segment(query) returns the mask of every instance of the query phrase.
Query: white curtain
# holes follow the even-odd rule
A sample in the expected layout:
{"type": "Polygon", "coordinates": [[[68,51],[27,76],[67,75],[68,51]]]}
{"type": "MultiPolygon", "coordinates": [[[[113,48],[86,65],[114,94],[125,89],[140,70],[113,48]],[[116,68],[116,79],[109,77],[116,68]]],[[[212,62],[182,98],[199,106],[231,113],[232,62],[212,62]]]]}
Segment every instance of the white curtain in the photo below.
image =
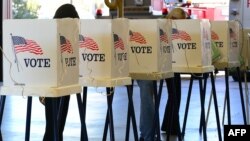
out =
{"type": "Polygon", "coordinates": [[[3,7],[2,11],[3,9],[2,13],[3,11],[3,19],[8,19],[12,18],[12,5],[11,7],[12,0],[3,0],[3,4],[2,9],[3,7]]]}

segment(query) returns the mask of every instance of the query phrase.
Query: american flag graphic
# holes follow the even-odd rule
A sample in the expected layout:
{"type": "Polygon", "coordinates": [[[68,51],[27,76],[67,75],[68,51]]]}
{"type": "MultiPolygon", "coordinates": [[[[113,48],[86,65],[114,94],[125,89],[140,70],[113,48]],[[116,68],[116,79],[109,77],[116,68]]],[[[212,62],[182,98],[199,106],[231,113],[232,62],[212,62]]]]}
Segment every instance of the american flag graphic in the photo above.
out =
{"type": "Polygon", "coordinates": [[[211,39],[214,40],[219,40],[219,37],[217,33],[214,32],[216,31],[211,31],[211,39]]]}
{"type": "Polygon", "coordinates": [[[190,35],[184,31],[183,31],[173,28],[172,31],[172,40],[179,39],[187,41],[190,41],[191,39],[190,35]]]}
{"type": "Polygon", "coordinates": [[[93,50],[99,50],[97,43],[91,38],[89,37],[84,36],[80,34],[79,37],[80,48],[85,48],[93,50]]]}
{"type": "Polygon", "coordinates": [[[146,44],[147,43],[145,38],[142,34],[138,32],[134,32],[130,30],[129,33],[130,37],[130,41],[132,41],[142,44],[146,44]]]}
{"type": "Polygon", "coordinates": [[[159,29],[160,35],[160,41],[168,43],[168,39],[166,33],[161,29],[159,29]]]}
{"type": "Polygon", "coordinates": [[[12,36],[12,39],[15,51],[16,54],[22,52],[27,52],[32,53],[38,55],[42,55],[43,53],[42,49],[36,42],[32,40],[26,39],[24,37],[18,36],[12,36]]]}
{"type": "Polygon", "coordinates": [[[229,30],[230,34],[230,38],[234,40],[238,39],[237,38],[236,34],[231,27],[229,30]]]}
{"type": "Polygon", "coordinates": [[[65,52],[72,53],[73,53],[73,49],[71,45],[70,41],[63,36],[60,35],[60,41],[61,53],[65,52]]]}
{"type": "Polygon", "coordinates": [[[124,44],[122,40],[117,34],[113,34],[114,42],[115,49],[120,48],[122,50],[126,49],[125,48],[124,44]]]}

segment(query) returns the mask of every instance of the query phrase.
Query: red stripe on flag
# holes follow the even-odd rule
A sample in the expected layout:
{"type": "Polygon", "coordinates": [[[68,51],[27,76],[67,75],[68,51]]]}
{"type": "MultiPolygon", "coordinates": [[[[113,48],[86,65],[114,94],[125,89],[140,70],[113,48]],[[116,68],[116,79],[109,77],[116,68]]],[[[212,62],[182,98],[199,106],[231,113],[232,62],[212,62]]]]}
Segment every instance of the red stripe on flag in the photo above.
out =
{"type": "Polygon", "coordinates": [[[43,53],[42,49],[41,48],[35,41],[31,40],[25,40],[25,44],[16,44],[14,45],[16,54],[19,53],[23,52],[27,52],[32,53],[38,55],[42,55],[43,53]]]}
{"type": "Polygon", "coordinates": [[[160,41],[162,41],[168,43],[167,35],[166,34],[162,34],[161,36],[160,34],[160,41]]]}
{"type": "Polygon", "coordinates": [[[132,32],[130,35],[130,41],[132,41],[142,44],[146,44],[146,41],[143,35],[138,32],[132,32]]]}
{"type": "Polygon", "coordinates": [[[60,45],[61,49],[61,53],[65,52],[72,53],[73,53],[73,49],[71,45],[70,41],[63,36],[60,36],[60,41],[61,47],[60,45]]]}
{"type": "Polygon", "coordinates": [[[186,41],[190,41],[191,39],[190,35],[184,31],[177,30],[179,31],[172,34],[172,38],[173,40],[176,39],[181,39],[186,41]]]}
{"type": "Polygon", "coordinates": [[[218,34],[213,31],[211,31],[211,39],[214,40],[219,40],[219,38],[218,34]]]}
{"type": "Polygon", "coordinates": [[[84,37],[84,40],[80,40],[80,48],[85,48],[93,50],[99,50],[97,43],[92,39],[89,37],[84,37]]]}
{"type": "Polygon", "coordinates": [[[115,49],[120,48],[122,50],[126,49],[125,48],[122,40],[119,36],[118,38],[120,38],[116,41],[115,42],[115,49]]]}

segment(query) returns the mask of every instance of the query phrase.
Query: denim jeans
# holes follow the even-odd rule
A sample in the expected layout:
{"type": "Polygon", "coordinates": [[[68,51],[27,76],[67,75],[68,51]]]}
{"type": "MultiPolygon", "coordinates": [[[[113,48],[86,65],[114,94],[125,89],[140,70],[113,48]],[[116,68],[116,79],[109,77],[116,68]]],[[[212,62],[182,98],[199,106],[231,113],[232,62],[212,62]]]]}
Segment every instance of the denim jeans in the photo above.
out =
{"type": "Polygon", "coordinates": [[[144,137],[144,141],[153,141],[155,133],[154,131],[155,131],[153,126],[154,120],[154,108],[153,89],[153,81],[149,80],[137,80],[138,85],[140,89],[140,96],[141,100],[140,111],[140,125],[139,123],[140,135],[143,139],[144,137]]]}

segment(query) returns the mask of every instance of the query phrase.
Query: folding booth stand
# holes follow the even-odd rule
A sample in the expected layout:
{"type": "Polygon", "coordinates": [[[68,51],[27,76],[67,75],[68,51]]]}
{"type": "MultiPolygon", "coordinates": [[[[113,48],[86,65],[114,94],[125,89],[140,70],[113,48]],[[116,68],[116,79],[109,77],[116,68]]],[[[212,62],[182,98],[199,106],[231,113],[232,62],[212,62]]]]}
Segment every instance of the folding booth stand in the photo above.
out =
{"type": "MultiPolygon", "coordinates": [[[[163,81],[168,79],[172,79],[174,75],[172,68],[172,59],[171,24],[171,20],[161,19],[133,19],[129,21],[130,48],[129,53],[129,67],[130,75],[133,80],[152,80],[153,84],[155,105],[155,117],[154,128],[157,136],[156,140],[161,141],[160,134],[159,107],[163,85],[163,81]],[[157,85],[157,81],[160,81],[159,89],[157,85]]],[[[173,109],[175,98],[174,92],[172,96],[169,95],[169,98],[172,98],[171,103],[172,109],[173,109]]],[[[167,121],[170,123],[171,126],[171,121],[167,121]]],[[[173,111],[170,112],[173,113],[173,111]]]]}
{"type": "Polygon", "coordinates": [[[174,48],[173,55],[173,70],[175,73],[186,74],[190,74],[191,76],[186,106],[184,116],[184,120],[182,130],[182,136],[184,136],[185,132],[188,113],[190,100],[192,89],[193,81],[198,79],[199,83],[200,91],[201,113],[201,121],[200,121],[202,129],[200,127],[200,132],[203,131],[203,137],[205,141],[207,140],[206,126],[205,119],[205,110],[204,106],[205,96],[207,81],[208,76],[210,75],[213,94],[215,111],[217,124],[218,135],[219,141],[222,141],[221,131],[216,93],[214,78],[213,74],[214,68],[211,64],[212,59],[211,58],[211,42],[210,25],[209,21],[204,19],[205,20],[172,20],[172,34],[173,50],[174,48]]]}
{"type": "MultiPolygon", "coordinates": [[[[81,20],[81,31],[79,36],[80,42],[80,83],[83,87],[83,103],[86,103],[87,95],[87,87],[106,87],[107,97],[107,106],[108,106],[105,125],[104,126],[103,140],[107,140],[107,132],[109,126],[110,140],[115,141],[113,118],[112,104],[116,86],[126,86],[128,94],[128,102],[129,106],[128,113],[128,118],[132,118],[132,121],[134,133],[134,137],[135,141],[138,140],[137,125],[136,125],[134,109],[132,96],[131,85],[132,84],[131,77],[129,77],[128,55],[127,51],[128,37],[129,34],[128,29],[128,19],[124,18],[119,18],[115,19],[103,19],[89,20],[85,19],[81,20]]],[[[86,109],[86,105],[83,105],[84,109],[86,109]]],[[[129,136],[126,135],[127,140],[129,136]]]]}
{"type": "Polygon", "coordinates": [[[241,64],[240,60],[242,60],[242,59],[240,55],[240,51],[241,51],[239,38],[240,34],[240,26],[238,22],[239,21],[211,21],[211,39],[213,43],[218,50],[220,54],[220,57],[213,63],[216,69],[219,70],[224,70],[225,72],[225,83],[226,87],[225,94],[225,100],[223,114],[223,122],[224,120],[224,115],[225,109],[227,106],[228,124],[231,125],[231,117],[230,100],[229,91],[230,93],[229,82],[229,69],[236,68],[237,73],[238,77],[239,89],[241,101],[242,111],[244,124],[246,125],[247,124],[245,107],[244,100],[242,84],[240,73],[240,68],[241,64]]]}
{"type": "MultiPolygon", "coordinates": [[[[32,96],[51,97],[59,97],[72,94],[73,93],[77,93],[81,91],[81,87],[78,83],[79,64],[78,63],[79,56],[78,52],[79,50],[78,46],[79,20],[75,19],[41,20],[20,20],[5,20],[3,23],[3,58],[4,76],[3,85],[1,88],[1,120],[3,112],[5,99],[5,95],[28,96],[25,140],[28,141],[30,133],[30,126],[32,102],[32,96]],[[42,28],[40,27],[45,27],[46,29],[42,28]]],[[[56,103],[53,98],[54,139],[57,141],[58,137],[57,114],[56,103]]]]}
{"type": "Polygon", "coordinates": [[[244,30],[239,33],[242,33],[240,37],[241,44],[239,45],[243,46],[241,48],[240,54],[242,57],[244,61],[240,68],[244,75],[244,79],[241,81],[244,81],[245,91],[245,100],[246,110],[246,114],[247,124],[249,124],[250,123],[250,119],[249,100],[249,85],[248,87],[249,81],[249,74],[250,56],[250,33],[249,29],[242,29],[244,30]]]}

